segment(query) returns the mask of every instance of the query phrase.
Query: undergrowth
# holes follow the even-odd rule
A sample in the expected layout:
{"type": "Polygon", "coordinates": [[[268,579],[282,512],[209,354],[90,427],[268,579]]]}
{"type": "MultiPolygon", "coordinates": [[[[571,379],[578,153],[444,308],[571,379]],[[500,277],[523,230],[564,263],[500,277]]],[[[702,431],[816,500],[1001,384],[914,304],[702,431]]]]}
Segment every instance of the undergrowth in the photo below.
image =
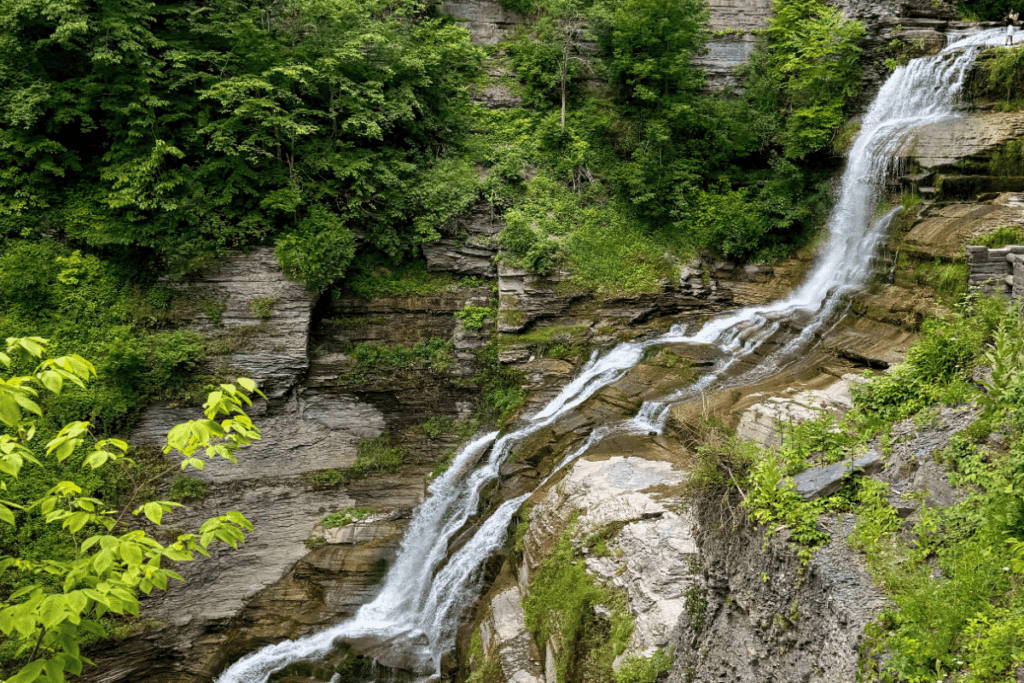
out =
{"type": "Polygon", "coordinates": [[[634,621],[622,591],[599,583],[588,573],[579,548],[572,542],[573,528],[564,532],[556,545],[538,568],[529,586],[529,593],[523,604],[526,626],[536,642],[542,646],[551,641],[558,643],[556,658],[557,679],[559,683],[575,680],[607,680],[612,678],[612,661],[628,647],[634,627],[634,621]],[[603,619],[594,611],[600,605],[609,616],[603,619]]]}
{"type": "Polygon", "coordinates": [[[346,526],[355,522],[360,521],[375,513],[376,509],[372,507],[362,506],[347,508],[333,512],[327,516],[321,521],[321,525],[325,528],[337,528],[346,526]]]}
{"type": "Polygon", "coordinates": [[[860,662],[860,678],[893,682],[943,680],[982,683],[1005,682],[1024,661],[1024,648],[1019,637],[1024,621],[1024,459],[1024,324],[1019,307],[1001,300],[969,296],[944,317],[928,320],[903,363],[853,389],[854,408],[841,419],[827,417],[785,429],[781,447],[763,450],[737,439],[719,426],[707,425],[693,435],[698,457],[688,493],[690,506],[715,529],[726,532],[748,519],[765,527],[766,538],[785,529],[803,564],[809,563],[815,549],[832,540],[819,522],[822,515],[842,511],[857,514],[857,525],[848,542],[864,554],[868,567],[891,603],[867,629],[860,662]],[[850,477],[836,494],[807,503],[787,486],[787,478],[805,468],[854,457],[870,446],[886,453],[891,446],[889,432],[897,422],[910,419],[918,431],[941,423],[938,407],[974,402],[981,411],[973,425],[953,437],[945,450],[930,454],[947,470],[950,483],[963,491],[963,501],[944,508],[929,506],[926,492],[917,496],[919,510],[906,522],[890,504],[889,484],[867,477],[850,477]],[[987,368],[988,377],[980,387],[973,374],[977,367],[987,368]],[[991,433],[1000,434],[999,448],[989,444],[991,433]]]}

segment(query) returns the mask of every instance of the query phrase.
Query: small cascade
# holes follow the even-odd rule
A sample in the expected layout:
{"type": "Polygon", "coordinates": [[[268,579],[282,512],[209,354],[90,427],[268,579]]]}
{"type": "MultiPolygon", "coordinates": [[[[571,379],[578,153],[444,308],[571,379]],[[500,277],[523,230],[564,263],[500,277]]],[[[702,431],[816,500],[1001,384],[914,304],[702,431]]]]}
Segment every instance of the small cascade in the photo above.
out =
{"type": "Polygon", "coordinates": [[[946,47],[939,55],[913,60],[890,75],[865,116],[861,131],[850,152],[837,200],[829,222],[829,237],[807,279],[787,298],[767,306],[746,308],[710,320],[696,330],[679,324],[658,338],[639,343],[623,343],[601,355],[595,353],[577,377],[537,413],[525,419],[520,429],[500,437],[496,432],[481,437],[464,447],[446,472],[431,484],[427,499],[417,509],[379,595],[347,621],[308,637],[272,645],[243,657],[222,674],[218,683],[264,683],[270,674],[294,661],[325,656],[339,638],[382,664],[431,676],[439,672],[441,656],[452,649],[460,617],[478,599],[483,563],[505,540],[509,523],[527,495],[505,502],[480,524],[472,538],[445,562],[451,538],[476,514],[484,486],[498,477],[499,464],[526,438],[564,416],[641,361],[648,346],[670,343],[715,344],[727,355],[714,369],[693,385],[659,401],[645,404],[632,421],[594,431],[585,444],[565,458],[556,470],[566,466],[613,430],[661,432],[671,403],[701,395],[738,360],[751,357],[786,324],[797,332],[780,347],[761,356],[753,369],[727,379],[728,384],[744,384],[778,371],[809,346],[833,317],[843,297],[863,286],[870,272],[874,256],[898,208],[877,219],[874,212],[892,168],[891,152],[913,127],[957,115],[955,107],[969,69],[983,45],[1001,45],[1004,35],[999,28],[974,34],[946,47]]]}

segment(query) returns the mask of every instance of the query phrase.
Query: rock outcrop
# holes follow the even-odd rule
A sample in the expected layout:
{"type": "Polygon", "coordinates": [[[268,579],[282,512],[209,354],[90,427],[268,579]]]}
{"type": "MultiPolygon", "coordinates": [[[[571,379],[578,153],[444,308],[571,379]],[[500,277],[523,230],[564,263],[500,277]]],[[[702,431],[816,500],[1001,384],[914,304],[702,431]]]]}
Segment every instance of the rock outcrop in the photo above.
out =
{"type": "Polygon", "coordinates": [[[600,583],[620,589],[636,624],[629,645],[616,661],[650,653],[671,643],[673,626],[685,608],[685,593],[693,581],[689,568],[696,551],[689,520],[677,512],[679,486],[684,479],[668,443],[634,441],[624,448],[606,445],[599,454],[585,455],[573,463],[559,483],[533,495],[529,516],[529,528],[522,540],[522,558],[516,566],[506,564],[496,585],[478,606],[476,624],[461,637],[465,643],[477,629],[485,658],[498,661],[505,680],[525,683],[556,680],[556,653],[576,645],[552,640],[539,648],[526,628],[522,604],[529,592],[532,579],[553,545],[566,533],[578,539],[598,533],[604,540],[597,550],[585,550],[585,567],[600,583]]]}
{"type": "MultiPolygon", "coordinates": [[[[458,287],[433,295],[370,299],[332,293],[314,307],[314,298],[283,276],[269,248],[232,256],[182,282],[174,282],[182,322],[206,336],[212,349],[222,349],[224,337],[235,334],[243,346],[231,348],[210,366],[231,378],[244,372],[268,389],[269,402],[258,401],[250,411],[264,438],[239,452],[239,465],[216,460],[192,475],[206,481],[207,494],[166,519],[167,534],[195,531],[204,519],[234,510],[250,518],[256,529],[238,550],[223,549],[178,569],[187,581],[142,600],[148,630],[89,655],[100,664],[93,679],[105,683],[208,683],[228,662],[263,645],[309,633],[345,618],[370,599],[393,557],[411,512],[425,496],[425,477],[443,451],[459,443],[451,433],[430,436],[417,426],[436,416],[455,421],[470,413],[479,393],[460,376],[473,372],[474,350],[487,341],[467,332],[459,348],[467,357],[442,370],[411,366],[367,376],[356,373],[348,353],[353,344],[368,342],[410,345],[430,338],[457,338],[454,313],[470,302],[485,306],[491,295],[487,287],[458,287]],[[361,441],[383,436],[404,452],[406,465],[400,472],[344,480],[339,471],[356,463],[361,441]],[[372,514],[341,527],[325,527],[322,520],[331,513],[351,508],[369,509],[372,514]]],[[[199,416],[199,407],[164,403],[146,409],[131,438],[136,445],[161,445],[170,426],[199,416]]]]}
{"type": "Polygon", "coordinates": [[[307,350],[312,309],[316,300],[302,285],[283,277],[272,248],[261,247],[246,253],[233,253],[183,279],[166,281],[177,293],[173,312],[181,323],[203,333],[225,348],[225,352],[216,356],[215,363],[255,379],[270,399],[281,399],[308,368],[307,350]]]}
{"type": "Polygon", "coordinates": [[[689,683],[711,681],[798,681],[808,683],[845,683],[856,680],[859,651],[864,626],[885,606],[885,598],[875,586],[860,557],[844,542],[856,523],[851,514],[825,519],[824,527],[832,537],[831,543],[816,552],[805,568],[787,542],[788,531],[764,538],[765,530],[741,521],[740,529],[698,534],[702,579],[680,619],[678,635],[674,643],[677,655],[668,683],[689,683]]]}
{"type": "Polygon", "coordinates": [[[502,264],[498,272],[499,313],[498,318],[498,332],[519,333],[534,327],[553,324],[570,325],[585,321],[610,321],[637,325],[658,317],[698,312],[707,312],[768,302],[779,297],[797,282],[810,262],[808,253],[800,257],[781,262],[774,267],[754,265],[742,266],[726,262],[693,262],[681,267],[678,282],[663,282],[659,291],[623,296],[599,297],[574,285],[567,271],[545,276],[502,264]]]}
{"type": "MultiPolygon", "coordinates": [[[[826,413],[841,415],[853,407],[850,386],[865,381],[857,375],[850,373],[838,378],[823,372],[803,386],[787,388],[781,396],[770,396],[752,406],[741,413],[736,429],[738,437],[767,446],[776,446],[782,443],[781,427],[819,418],[826,413]]],[[[756,394],[750,394],[747,399],[761,398],[756,394]]]]}
{"type": "Polygon", "coordinates": [[[441,3],[441,11],[453,17],[469,30],[473,44],[478,45],[493,45],[509,37],[526,20],[523,15],[505,8],[495,0],[448,0],[441,3]]]}
{"type": "Polygon", "coordinates": [[[424,245],[422,249],[430,271],[436,271],[457,273],[462,275],[492,277],[496,274],[495,260],[498,250],[497,238],[504,225],[504,220],[490,202],[480,201],[471,206],[468,212],[450,222],[443,230],[444,235],[440,240],[424,245]]]}

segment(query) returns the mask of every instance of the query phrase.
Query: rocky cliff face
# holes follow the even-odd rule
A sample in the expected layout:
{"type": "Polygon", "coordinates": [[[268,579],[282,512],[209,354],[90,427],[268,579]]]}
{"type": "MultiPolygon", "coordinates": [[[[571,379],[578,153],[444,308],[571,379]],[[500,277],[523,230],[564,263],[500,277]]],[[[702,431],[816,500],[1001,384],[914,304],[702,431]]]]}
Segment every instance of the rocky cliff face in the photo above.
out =
{"type": "MultiPolygon", "coordinates": [[[[657,333],[672,324],[726,309],[779,298],[800,280],[811,254],[769,267],[712,262],[688,263],[656,292],[606,299],[570,288],[565,272],[547,278],[494,263],[502,221],[490,205],[482,201],[448,227],[444,239],[423,249],[430,271],[487,278],[498,293],[497,335],[456,324],[453,314],[467,305],[488,306],[491,287],[455,287],[426,296],[362,298],[338,292],[317,301],[281,274],[269,249],[237,254],[175,286],[184,302],[180,322],[206,335],[216,351],[210,373],[257,378],[271,399],[252,411],[266,438],[244,451],[239,467],[214,462],[201,473],[209,494],[174,517],[174,529],[192,530],[208,516],[240,509],[257,529],[240,551],[221,551],[182,570],[188,582],[144,601],[145,631],[93,653],[97,682],[209,682],[226,664],[261,645],[305,634],[344,618],[370,599],[393,557],[412,510],[425,496],[425,476],[460,437],[421,428],[430,418],[465,419],[480,396],[472,381],[480,347],[494,342],[501,361],[522,371],[530,411],[565,383],[590,350],[657,333]],[[433,337],[453,341],[453,363],[445,370],[414,366],[370,376],[356,372],[351,345],[367,342],[410,345],[433,337]],[[338,473],[357,462],[361,442],[384,436],[407,454],[402,470],[359,480],[338,473]],[[357,507],[372,510],[365,518],[340,528],[323,525],[328,513],[357,507]]],[[[744,526],[732,537],[715,536],[701,517],[685,513],[680,495],[692,457],[683,437],[694,421],[709,411],[762,444],[778,438],[780,423],[848,407],[849,386],[864,367],[884,368],[899,360],[936,301],[927,291],[882,281],[851,299],[850,310],[797,365],[752,387],[725,391],[673,407],[670,435],[614,437],[595,447],[533,496],[521,552],[510,547],[492,561],[487,593],[461,634],[463,665],[477,656],[496,663],[504,680],[553,683],[556,663],[567,642],[537,642],[527,630],[523,604],[538,569],[563,533],[582,543],[597,534],[604,544],[587,546],[584,560],[589,575],[620,590],[636,627],[622,658],[675,647],[672,680],[850,680],[860,633],[881,599],[843,542],[854,520],[838,517],[828,523],[834,542],[803,571],[781,534],[764,546],[764,530],[744,526]]],[[[532,437],[483,503],[486,508],[533,489],[558,461],[600,425],[632,417],[642,403],[686,385],[715,359],[714,349],[665,347],[588,401],[578,412],[532,437]]],[[[926,202],[909,222],[901,253],[955,260],[972,236],[999,225],[1024,222],[1019,195],[1005,193],[981,202],[926,202]]],[[[903,181],[925,193],[938,176],[985,161],[1020,130],[1014,117],[964,117],[956,130],[926,130],[900,153],[922,169],[903,181]]],[[[468,24],[478,44],[491,44],[505,36],[523,19],[490,2],[445,5],[468,24]]],[[[947,19],[929,19],[936,10],[882,4],[850,5],[850,12],[873,17],[880,36],[890,37],[901,11],[916,15],[899,30],[941,32],[956,27],[947,19]]],[[[197,416],[197,407],[164,404],[148,409],[132,437],[137,444],[160,444],[169,426],[197,416]]],[[[765,6],[717,4],[712,18],[725,28],[754,29],[765,21],[765,6]]],[[[926,463],[893,483],[938,490],[942,474],[926,463]]],[[[517,106],[513,87],[476,93],[489,106],[517,106]]],[[[745,58],[750,36],[746,33],[721,37],[735,59],[745,58]]],[[[796,320],[779,337],[799,333],[796,320]]],[[[509,74],[494,65],[497,82],[509,74]]]]}
{"type": "MultiPolygon", "coordinates": [[[[409,346],[424,339],[457,337],[453,313],[471,302],[485,305],[490,295],[488,288],[456,287],[433,295],[370,299],[342,295],[326,296],[319,304],[300,286],[284,278],[269,248],[232,256],[174,286],[179,292],[181,323],[203,333],[215,354],[208,369],[226,380],[243,374],[258,381],[271,400],[257,403],[250,412],[265,437],[240,453],[240,465],[214,461],[194,475],[207,483],[207,495],[169,518],[170,532],[194,531],[205,518],[237,509],[257,527],[239,551],[217,550],[210,557],[180,568],[187,582],[143,600],[145,631],[91,655],[100,665],[90,671],[96,681],[177,682],[209,681],[228,662],[264,644],[303,634],[341,620],[370,599],[393,556],[412,509],[424,498],[426,476],[444,451],[459,442],[453,433],[424,432],[419,426],[433,417],[455,423],[471,411],[479,392],[461,379],[464,372],[473,373],[474,351],[485,340],[469,338],[462,347],[469,357],[442,370],[414,366],[367,378],[353,372],[352,344],[371,341],[409,346]],[[344,479],[340,473],[357,461],[361,442],[384,436],[406,455],[401,472],[344,479]],[[324,528],[321,522],[332,511],[369,507],[369,517],[340,528],[324,528]]],[[[161,403],[146,410],[132,435],[133,444],[161,445],[170,426],[199,416],[199,407],[161,403]]]]}
{"type": "MultiPolygon", "coordinates": [[[[427,473],[461,437],[424,431],[421,426],[433,417],[454,424],[470,415],[479,395],[474,383],[478,350],[491,339],[489,329],[467,330],[452,315],[467,305],[486,306],[493,295],[489,287],[453,286],[431,295],[365,299],[338,291],[317,300],[283,277],[269,249],[236,254],[174,285],[181,323],[204,335],[214,353],[208,370],[223,379],[250,375],[267,391],[270,401],[256,403],[251,412],[265,437],[242,452],[239,465],[213,461],[197,476],[207,484],[207,495],[174,515],[169,532],[193,531],[207,517],[238,509],[254,523],[256,530],[238,551],[218,550],[211,557],[180,568],[187,582],[143,600],[144,630],[125,641],[109,644],[90,655],[100,665],[92,670],[93,680],[173,683],[211,680],[227,663],[264,644],[303,635],[343,619],[369,600],[394,555],[412,509],[424,498],[427,473]],[[413,365],[382,373],[361,371],[350,354],[354,344],[408,345],[433,338],[453,341],[452,363],[443,370],[413,365]],[[401,471],[361,479],[342,474],[359,459],[360,444],[383,436],[406,454],[401,471]],[[371,514],[344,527],[323,526],[322,520],[332,512],[367,507],[371,514]]],[[[785,289],[806,263],[799,258],[776,269],[743,269],[727,264],[696,264],[657,294],[595,301],[588,293],[551,294],[526,273],[498,274],[498,289],[518,286],[515,303],[530,313],[517,330],[569,329],[584,350],[655,332],[683,312],[695,315],[770,297],[785,289]]],[[[509,468],[501,496],[532,490],[540,474],[552,469],[554,458],[603,421],[628,418],[644,399],[689,381],[692,363],[647,364],[594,399],[593,410],[538,435],[524,459],[533,465],[509,468]]],[[[461,276],[494,274],[493,236],[499,224],[480,205],[458,223],[462,232],[457,244],[441,244],[427,253],[429,268],[461,276]]],[[[505,332],[498,342],[504,360],[520,367],[531,395],[525,411],[567,382],[581,353],[569,358],[546,357],[544,346],[505,332]]],[[[135,444],[160,446],[170,426],[198,416],[197,406],[164,403],[148,408],[131,436],[135,444]]],[[[673,482],[680,478],[659,465],[673,482]]],[[[697,355],[696,368],[708,364],[697,355]]]]}

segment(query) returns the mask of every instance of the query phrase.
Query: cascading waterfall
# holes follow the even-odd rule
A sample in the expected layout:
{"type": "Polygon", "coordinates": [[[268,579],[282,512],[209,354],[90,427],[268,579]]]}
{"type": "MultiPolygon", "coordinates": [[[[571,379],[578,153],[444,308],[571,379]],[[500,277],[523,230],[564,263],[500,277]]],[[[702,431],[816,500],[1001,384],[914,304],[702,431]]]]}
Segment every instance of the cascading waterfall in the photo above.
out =
{"type": "Polygon", "coordinates": [[[862,128],[850,152],[836,204],[829,221],[829,238],[808,277],[788,298],[767,306],[746,308],[711,320],[692,334],[681,324],[660,337],[639,343],[623,343],[602,355],[595,354],[577,377],[518,430],[500,437],[495,431],[464,446],[446,473],[432,483],[427,499],[417,509],[379,595],[347,621],[306,638],[274,644],[242,658],[223,673],[217,683],[264,683],[270,674],[294,661],[326,655],[338,638],[351,642],[381,663],[431,675],[439,671],[441,655],[452,648],[460,614],[477,599],[482,564],[505,540],[509,523],[526,496],[507,501],[484,520],[472,537],[437,571],[447,554],[450,540],[476,513],[483,487],[498,476],[498,466],[527,437],[574,410],[600,388],[618,379],[641,360],[647,346],[669,343],[717,344],[727,357],[695,385],[661,401],[648,403],[626,424],[597,430],[558,466],[562,468],[614,429],[661,431],[670,404],[703,391],[737,360],[754,352],[788,320],[798,319],[801,332],[743,376],[748,381],[775,372],[797,352],[807,347],[831,316],[842,297],[863,285],[870,271],[872,258],[897,209],[874,221],[873,214],[891,165],[891,151],[913,127],[956,115],[955,106],[966,75],[982,45],[1002,45],[1002,29],[992,29],[961,39],[935,56],[917,59],[896,70],[885,83],[864,118],[862,128]]]}

